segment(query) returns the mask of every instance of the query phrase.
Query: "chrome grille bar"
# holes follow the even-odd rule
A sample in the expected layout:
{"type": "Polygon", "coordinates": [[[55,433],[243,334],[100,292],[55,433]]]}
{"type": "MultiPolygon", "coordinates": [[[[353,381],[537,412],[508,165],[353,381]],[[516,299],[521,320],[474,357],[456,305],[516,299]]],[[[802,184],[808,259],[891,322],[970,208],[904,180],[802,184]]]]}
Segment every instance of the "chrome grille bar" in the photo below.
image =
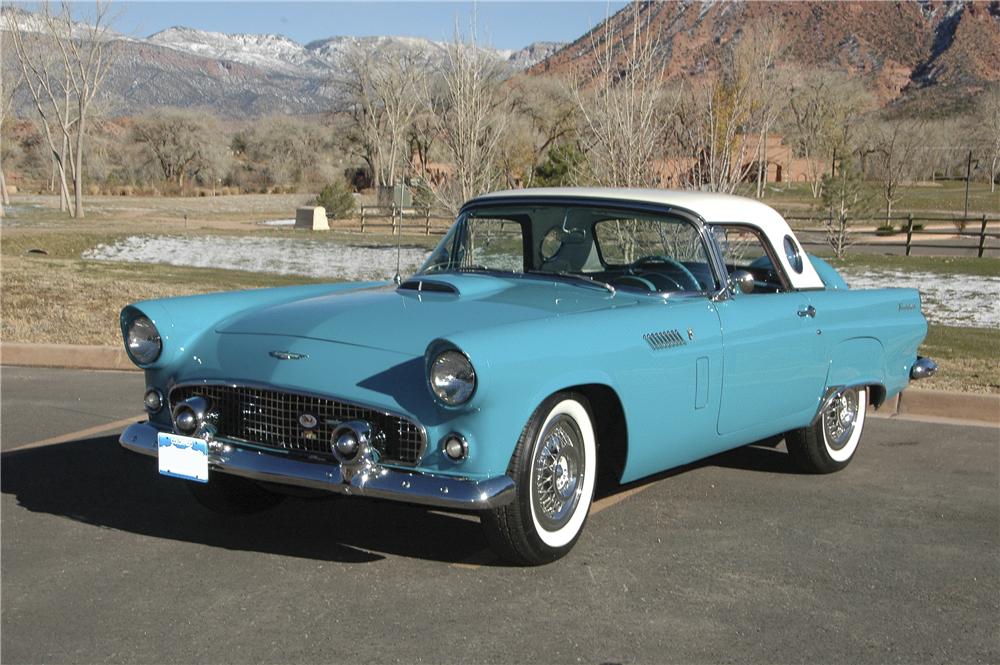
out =
{"type": "Polygon", "coordinates": [[[340,423],[352,420],[364,420],[371,424],[374,432],[373,443],[382,462],[416,465],[424,451],[427,439],[422,428],[405,417],[375,409],[333,399],[257,386],[194,384],[177,386],[170,391],[170,407],[197,394],[208,398],[219,417],[217,437],[277,450],[332,456],[329,447],[331,433],[340,423]],[[313,417],[315,426],[307,427],[313,417]]]}

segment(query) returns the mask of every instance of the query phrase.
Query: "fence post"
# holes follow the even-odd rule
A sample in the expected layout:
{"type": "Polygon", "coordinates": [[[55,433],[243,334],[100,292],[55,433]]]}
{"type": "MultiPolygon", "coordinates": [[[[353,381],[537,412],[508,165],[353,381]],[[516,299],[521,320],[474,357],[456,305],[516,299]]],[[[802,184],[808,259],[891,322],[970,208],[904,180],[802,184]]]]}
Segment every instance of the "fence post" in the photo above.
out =
{"type": "Polygon", "coordinates": [[[912,212],[908,214],[907,232],[906,235],[905,256],[910,256],[911,252],[911,246],[913,230],[913,224],[914,224],[912,212]]]}
{"type": "Polygon", "coordinates": [[[984,214],[981,221],[981,227],[978,250],[978,258],[982,258],[984,256],[986,236],[987,222],[987,216],[984,214]]]}
{"type": "Polygon", "coordinates": [[[361,217],[360,219],[361,231],[362,235],[365,231],[365,206],[361,206],[361,217]]]}
{"type": "Polygon", "coordinates": [[[430,231],[430,207],[428,206],[425,210],[425,235],[429,237],[430,231]]]}

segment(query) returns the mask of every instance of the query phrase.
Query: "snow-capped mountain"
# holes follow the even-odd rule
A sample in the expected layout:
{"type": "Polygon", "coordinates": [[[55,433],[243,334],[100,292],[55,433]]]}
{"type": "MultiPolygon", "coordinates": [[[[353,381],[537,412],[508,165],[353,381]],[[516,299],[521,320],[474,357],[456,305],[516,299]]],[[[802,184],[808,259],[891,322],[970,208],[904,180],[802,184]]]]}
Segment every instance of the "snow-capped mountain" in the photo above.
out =
{"type": "MultiPolygon", "coordinates": [[[[344,56],[352,48],[372,49],[395,48],[425,52],[433,61],[445,58],[447,44],[419,38],[387,36],[361,37],[332,36],[303,45],[285,36],[274,34],[233,34],[182,27],[173,27],[144,38],[127,37],[113,32],[106,37],[114,41],[115,64],[109,71],[100,93],[102,105],[111,115],[133,115],[155,107],[201,108],[228,117],[253,117],[277,113],[305,114],[329,111],[336,100],[337,90],[333,84],[342,70],[344,56]]],[[[527,68],[556,51],[560,44],[538,43],[516,51],[482,49],[515,71],[527,68]]],[[[22,30],[44,33],[44,25],[36,14],[5,4],[2,13],[16,12],[16,22],[22,30]]],[[[0,67],[16,69],[14,49],[0,49],[0,67]]],[[[30,106],[25,95],[18,103],[18,108],[30,106]]],[[[9,29],[8,20],[0,20],[0,31],[9,29]]],[[[78,26],[74,26],[74,37],[83,35],[78,26]]]]}
{"type": "MultiPolygon", "coordinates": [[[[346,54],[353,48],[374,49],[395,47],[399,49],[425,52],[432,60],[444,57],[447,44],[422,38],[394,36],[379,36],[361,37],[335,36],[313,41],[304,45],[282,35],[268,34],[231,34],[206,31],[183,27],[174,27],[152,34],[147,41],[156,45],[203,57],[235,62],[277,72],[306,77],[327,76],[339,69],[346,54]]],[[[526,69],[552,54],[563,45],[553,42],[541,42],[516,50],[481,49],[500,61],[505,62],[515,69],[526,69]]]]}

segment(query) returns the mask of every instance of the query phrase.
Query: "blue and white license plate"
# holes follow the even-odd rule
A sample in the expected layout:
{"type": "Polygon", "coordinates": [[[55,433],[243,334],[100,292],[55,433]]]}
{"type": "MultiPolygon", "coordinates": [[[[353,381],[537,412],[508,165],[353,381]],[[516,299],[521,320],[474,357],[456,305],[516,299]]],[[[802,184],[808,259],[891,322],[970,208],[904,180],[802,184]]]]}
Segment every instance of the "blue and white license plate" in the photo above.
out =
{"type": "Polygon", "coordinates": [[[158,436],[158,452],[159,474],[206,483],[208,482],[208,451],[207,442],[202,439],[161,432],[158,436]]]}

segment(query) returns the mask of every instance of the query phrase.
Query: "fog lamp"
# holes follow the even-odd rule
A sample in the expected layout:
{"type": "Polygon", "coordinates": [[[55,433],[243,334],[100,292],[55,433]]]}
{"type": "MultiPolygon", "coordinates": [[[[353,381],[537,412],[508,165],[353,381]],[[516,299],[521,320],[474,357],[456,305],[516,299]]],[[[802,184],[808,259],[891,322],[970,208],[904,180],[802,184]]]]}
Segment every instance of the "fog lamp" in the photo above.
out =
{"type": "Polygon", "coordinates": [[[143,399],[145,409],[150,413],[156,413],[160,411],[163,405],[163,395],[155,388],[151,388],[146,391],[143,399]]]}
{"type": "Polygon", "coordinates": [[[445,453],[448,458],[454,461],[460,461],[465,459],[468,454],[468,443],[460,434],[448,434],[444,441],[443,448],[445,453]]]}

